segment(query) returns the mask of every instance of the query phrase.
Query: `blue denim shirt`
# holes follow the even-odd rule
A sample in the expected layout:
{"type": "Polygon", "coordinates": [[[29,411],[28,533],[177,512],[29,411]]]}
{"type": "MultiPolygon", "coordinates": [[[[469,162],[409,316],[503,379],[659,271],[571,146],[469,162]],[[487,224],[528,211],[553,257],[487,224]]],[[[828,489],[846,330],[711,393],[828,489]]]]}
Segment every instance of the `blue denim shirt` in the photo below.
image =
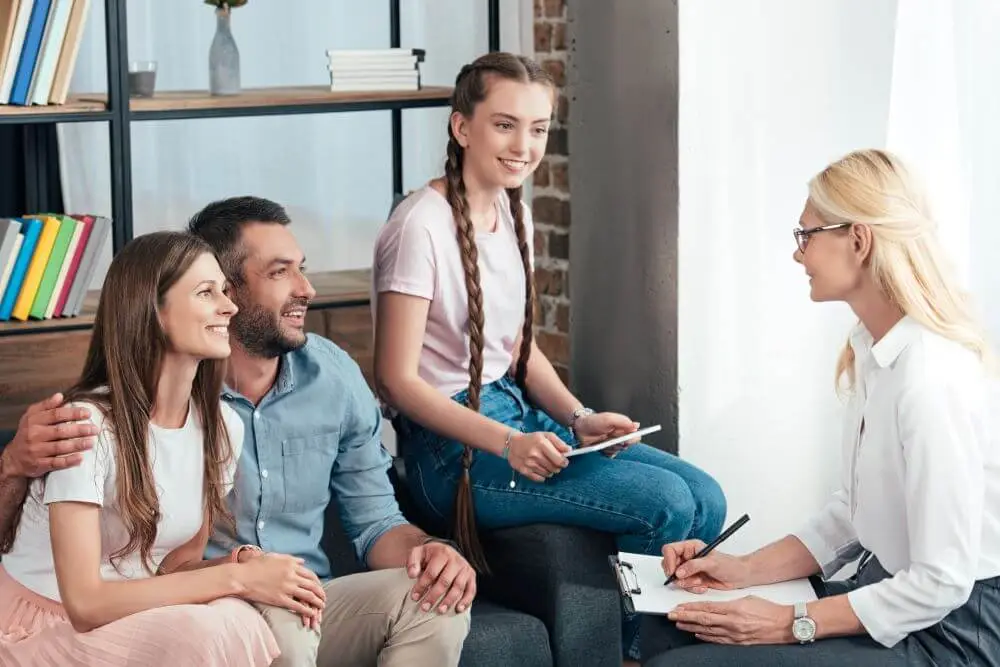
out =
{"type": "Polygon", "coordinates": [[[381,412],[357,364],[341,349],[324,337],[308,334],[305,346],[282,356],[275,384],[256,406],[232,388],[226,387],[222,397],[244,419],[245,435],[236,475],[235,488],[227,500],[235,519],[235,536],[230,528],[217,528],[210,540],[205,558],[224,556],[238,544],[255,544],[266,550],[304,557],[307,566],[323,580],[333,576],[329,561],[321,547],[325,511],[332,496],[337,501],[344,529],[362,563],[373,545],[389,529],[405,523],[386,472],[392,461],[380,442],[381,412]]]}

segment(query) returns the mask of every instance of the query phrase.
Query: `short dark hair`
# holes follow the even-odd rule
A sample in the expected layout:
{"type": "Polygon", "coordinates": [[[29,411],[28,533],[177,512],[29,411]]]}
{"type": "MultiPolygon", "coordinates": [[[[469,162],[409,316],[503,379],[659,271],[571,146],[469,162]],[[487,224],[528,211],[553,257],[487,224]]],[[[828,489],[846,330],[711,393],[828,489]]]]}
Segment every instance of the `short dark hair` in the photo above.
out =
{"type": "Polygon", "coordinates": [[[195,214],[188,223],[188,231],[206,241],[212,248],[228,280],[235,285],[241,285],[244,280],[242,268],[246,257],[246,253],[241,243],[241,234],[243,226],[254,222],[272,224],[288,225],[291,221],[284,207],[277,203],[267,199],[253,196],[242,196],[229,198],[212,202],[195,214]]]}

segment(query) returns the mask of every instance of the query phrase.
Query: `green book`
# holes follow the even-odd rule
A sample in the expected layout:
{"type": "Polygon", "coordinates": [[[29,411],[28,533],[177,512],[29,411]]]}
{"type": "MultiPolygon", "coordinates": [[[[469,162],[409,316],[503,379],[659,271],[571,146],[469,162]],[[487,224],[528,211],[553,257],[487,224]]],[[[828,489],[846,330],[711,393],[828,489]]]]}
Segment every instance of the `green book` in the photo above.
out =
{"type": "Polygon", "coordinates": [[[39,287],[29,313],[30,317],[37,319],[44,319],[45,313],[64,261],[75,230],[76,220],[63,216],[50,216],[59,220],[60,225],[52,249],[51,254],[45,267],[39,287]]]}

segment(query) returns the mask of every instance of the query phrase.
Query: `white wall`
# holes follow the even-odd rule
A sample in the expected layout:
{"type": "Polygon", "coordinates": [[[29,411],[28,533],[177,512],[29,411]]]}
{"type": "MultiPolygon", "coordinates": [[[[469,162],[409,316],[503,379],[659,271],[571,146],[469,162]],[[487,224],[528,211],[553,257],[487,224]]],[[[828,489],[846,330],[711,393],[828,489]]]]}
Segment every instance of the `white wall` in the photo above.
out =
{"type": "MultiPolygon", "coordinates": [[[[390,112],[359,113],[145,122],[132,124],[134,234],[182,226],[190,215],[213,199],[249,193],[273,199],[287,206],[313,271],[369,266],[377,227],[385,218],[391,201],[390,112]]],[[[233,12],[232,26],[241,54],[242,86],[329,85],[325,49],[382,47],[389,46],[389,2],[342,0],[254,0],[233,12]]],[[[158,61],[157,90],[208,89],[208,49],[216,27],[212,8],[199,1],[128,0],[130,58],[158,61]]],[[[402,45],[426,48],[423,79],[427,85],[451,85],[460,66],[487,50],[487,3],[483,0],[405,0],[402,4],[402,45]]],[[[103,124],[61,125],[64,186],[67,209],[110,214],[107,131],[103,124]]],[[[410,110],[403,113],[404,187],[413,188],[439,173],[443,162],[447,109],[410,110]]],[[[103,2],[92,2],[72,88],[73,92],[106,90],[103,2]]],[[[501,1],[501,47],[528,53],[532,47],[532,0],[501,1]]],[[[108,252],[92,286],[100,286],[110,256],[108,252]]]]}
{"type": "Polygon", "coordinates": [[[806,195],[806,181],[828,162],[857,147],[886,147],[903,155],[929,180],[944,236],[985,310],[994,336],[1000,339],[1000,272],[993,257],[1000,246],[999,132],[995,127],[1000,101],[993,82],[1000,76],[1000,55],[997,51],[1000,8],[986,0],[952,4],[918,0],[757,0],[686,0],[680,3],[680,233],[679,324],[680,454],[717,475],[730,499],[730,519],[748,511],[754,520],[734,539],[732,549],[749,549],[787,533],[819,508],[839,481],[840,405],[832,389],[835,358],[854,319],[845,305],[812,304],[801,268],[792,261],[792,234],[806,195]]]}

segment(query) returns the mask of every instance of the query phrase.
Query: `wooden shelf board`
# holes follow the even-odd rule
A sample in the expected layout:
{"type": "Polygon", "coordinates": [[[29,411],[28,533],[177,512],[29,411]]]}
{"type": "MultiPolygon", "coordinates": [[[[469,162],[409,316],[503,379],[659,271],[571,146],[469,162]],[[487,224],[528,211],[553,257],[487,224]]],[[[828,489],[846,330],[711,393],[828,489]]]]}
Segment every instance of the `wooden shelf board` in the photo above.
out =
{"type": "Polygon", "coordinates": [[[75,95],[68,97],[66,104],[58,105],[26,106],[10,105],[0,105],[0,117],[21,116],[41,116],[58,114],[103,112],[107,110],[106,99],[99,99],[89,95],[75,95]]]}
{"type": "MultiPolygon", "coordinates": [[[[372,103],[417,100],[445,100],[449,98],[452,89],[448,87],[425,87],[416,91],[389,91],[333,92],[326,86],[304,86],[300,87],[274,87],[243,90],[239,95],[227,96],[213,96],[206,90],[156,92],[152,98],[130,98],[130,109],[133,113],[194,110],[229,109],[262,107],[371,102],[372,103]]],[[[106,96],[94,94],[80,96],[94,104],[106,104],[106,96]]]]}
{"type": "MultiPolygon", "coordinates": [[[[320,309],[368,302],[370,298],[370,279],[371,274],[369,269],[310,273],[309,278],[318,293],[310,305],[310,309],[320,309]]],[[[18,321],[0,322],[0,337],[21,334],[29,334],[90,328],[93,324],[100,292],[92,289],[87,295],[80,315],[72,318],[55,318],[47,320],[22,322],[18,321]]]]}

